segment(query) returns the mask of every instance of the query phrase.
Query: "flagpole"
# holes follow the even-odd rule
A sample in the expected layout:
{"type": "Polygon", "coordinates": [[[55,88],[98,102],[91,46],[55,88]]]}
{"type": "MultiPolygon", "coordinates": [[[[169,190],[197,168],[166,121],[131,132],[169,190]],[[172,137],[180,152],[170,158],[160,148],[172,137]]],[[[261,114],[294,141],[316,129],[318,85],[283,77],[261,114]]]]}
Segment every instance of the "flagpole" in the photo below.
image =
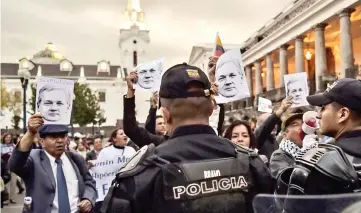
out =
{"type": "Polygon", "coordinates": [[[217,40],[219,36],[219,32],[217,32],[216,35],[213,49],[213,56],[215,56],[217,44],[217,40]]]}

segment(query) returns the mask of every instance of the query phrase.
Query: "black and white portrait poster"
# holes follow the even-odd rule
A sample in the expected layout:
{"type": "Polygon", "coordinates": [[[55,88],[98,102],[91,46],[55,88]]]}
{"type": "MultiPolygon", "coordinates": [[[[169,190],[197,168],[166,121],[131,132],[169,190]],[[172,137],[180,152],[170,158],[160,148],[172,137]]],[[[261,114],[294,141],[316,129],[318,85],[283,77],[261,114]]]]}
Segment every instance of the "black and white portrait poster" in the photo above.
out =
{"type": "Polygon", "coordinates": [[[307,80],[307,73],[305,72],[300,72],[302,73],[297,73],[286,75],[284,75],[285,88],[286,92],[286,97],[291,96],[293,104],[292,103],[291,107],[296,107],[305,106],[309,105],[309,104],[306,99],[306,98],[309,94],[309,90],[307,80]]]}
{"type": "Polygon", "coordinates": [[[160,87],[161,79],[162,74],[164,65],[164,58],[163,58],[142,64],[135,68],[136,73],[137,71],[138,79],[137,84],[134,85],[134,89],[138,90],[154,92],[159,91],[160,87]]]}
{"type": "Polygon", "coordinates": [[[61,124],[66,125],[70,124],[71,113],[73,101],[74,81],[70,80],[51,78],[43,77],[39,77],[37,81],[36,106],[37,112],[40,112],[43,117],[45,124],[61,124]]]}
{"type": "Polygon", "coordinates": [[[221,55],[217,62],[215,75],[216,79],[216,83],[218,87],[218,96],[215,97],[216,102],[220,104],[227,103],[239,100],[250,97],[250,93],[245,76],[240,49],[236,48],[238,49],[233,49],[228,51],[221,55]]]}

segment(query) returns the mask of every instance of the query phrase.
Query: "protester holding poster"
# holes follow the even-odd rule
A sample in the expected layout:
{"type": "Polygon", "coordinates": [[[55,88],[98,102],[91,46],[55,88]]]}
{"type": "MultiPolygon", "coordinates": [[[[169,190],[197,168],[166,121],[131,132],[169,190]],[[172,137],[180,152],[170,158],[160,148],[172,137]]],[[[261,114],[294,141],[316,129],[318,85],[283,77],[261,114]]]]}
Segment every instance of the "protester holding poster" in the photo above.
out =
{"type": "Polygon", "coordinates": [[[240,100],[244,98],[250,97],[250,93],[245,77],[245,75],[241,58],[241,54],[239,48],[235,49],[232,49],[221,55],[217,62],[216,67],[215,77],[216,79],[216,83],[218,87],[218,96],[215,96],[216,102],[220,104],[223,103],[228,103],[234,101],[240,100]]]}
{"type": "Polygon", "coordinates": [[[307,73],[303,72],[301,73],[297,73],[286,75],[284,77],[286,93],[287,98],[288,96],[292,97],[292,101],[293,103],[291,107],[297,107],[309,105],[309,104],[306,99],[306,98],[309,94],[309,92],[307,80],[307,73]]]}
{"type": "Polygon", "coordinates": [[[117,129],[112,132],[110,140],[114,143],[112,145],[101,150],[98,156],[97,160],[92,161],[92,167],[90,170],[91,175],[92,175],[96,182],[97,193],[98,195],[97,201],[95,205],[95,213],[100,212],[101,205],[103,200],[109,189],[112,181],[114,179],[120,168],[122,168],[124,164],[130,160],[130,159],[136,152],[133,147],[127,146],[128,137],[124,133],[123,129],[117,129]]]}
{"type": "Polygon", "coordinates": [[[74,85],[74,81],[70,80],[50,78],[44,77],[40,77],[37,81],[37,90],[36,103],[37,111],[41,113],[46,124],[59,124],[66,125],[70,124],[71,111],[72,107],[73,95],[74,85]]]}
{"type": "Polygon", "coordinates": [[[153,92],[158,91],[160,86],[161,76],[163,69],[163,67],[164,59],[159,59],[153,61],[142,64],[135,68],[136,73],[137,71],[138,79],[137,84],[134,85],[137,90],[149,91],[153,92]]]}

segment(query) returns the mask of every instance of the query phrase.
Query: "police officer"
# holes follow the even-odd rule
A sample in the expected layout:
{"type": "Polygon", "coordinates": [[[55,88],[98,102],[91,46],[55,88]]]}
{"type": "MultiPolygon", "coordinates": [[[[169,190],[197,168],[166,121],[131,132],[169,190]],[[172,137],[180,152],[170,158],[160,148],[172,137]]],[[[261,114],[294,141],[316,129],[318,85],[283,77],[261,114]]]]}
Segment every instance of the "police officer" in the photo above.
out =
{"type": "Polygon", "coordinates": [[[227,140],[219,137],[209,125],[208,120],[213,110],[212,101],[210,91],[211,85],[205,73],[198,68],[185,63],[176,65],[167,70],[162,77],[159,94],[164,117],[170,136],[168,140],[155,148],[153,144],[143,147],[128,163],[116,177],[103,203],[102,212],[129,212],[133,213],[152,212],[186,212],[190,213],[195,212],[219,213],[224,212],[230,213],[235,212],[252,212],[252,199],[256,193],[267,193],[272,191],[271,177],[268,169],[259,157],[251,150],[241,147],[237,147],[227,140]]]}
{"type": "Polygon", "coordinates": [[[361,81],[353,79],[345,78],[337,81],[328,87],[324,93],[308,96],[307,101],[312,105],[321,107],[318,114],[318,119],[320,119],[320,134],[335,138],[336,143],[323,144],[319,144],[318,147],[303,151],[296,159],[296,167],[284,170],[283,174],[278,177],[278,188],[282,188],[282,183],[286,183],[288,190],[288,194],[333,194],[357,192],[361,189],[360,179],[361,169],[361,107],[361,81]]]}

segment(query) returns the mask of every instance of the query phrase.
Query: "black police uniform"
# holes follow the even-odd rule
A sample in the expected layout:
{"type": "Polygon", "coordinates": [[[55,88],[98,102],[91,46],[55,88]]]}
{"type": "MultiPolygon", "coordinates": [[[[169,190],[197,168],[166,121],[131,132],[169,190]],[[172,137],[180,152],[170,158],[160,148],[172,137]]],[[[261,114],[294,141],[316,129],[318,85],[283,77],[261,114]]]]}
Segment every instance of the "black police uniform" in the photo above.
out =
{"type": "MultiPolygon", "coordinates": [[[[310,195],[331,194],[361,192],[361,129],[344,133],[336,139],[336,143],[324,144],[319,144],[318,147],[306,150],[300,153],[296,159],[296,168],[286,168],[278,177],[277,182],[279,194],[291,194],[295,195],[306,194],[310,195]]],[[[334,102],[351,109],[357,112],[361,113],[361,81],[353,79],[346,78],[337,81],[328,88],[324,93],[306,97],[308,101],[311,105],[318,106],[323,106],[334,102]]]]}
{"type": "MultiPolygon", "coordinates": [[[[231,213],[252,212],[252,199],[256,193],[269,193],[272,189],[272,180],[269,170],[256,153],[249,149],[236,146],[226,139],[218,137],[210,126],[204,125],[190,125],[176,128],[168,140],[155,148],[153,144],[143,147],[126,165],[116,177],[103,203],[102,212],[128,212],[135,213],[152,212],[163,213],[173,212],[201,213],[224,212],[231,213]]],[[[163,75],[160,93],[160,97],[167,98],[204,97],[209,95],[209,91],[194,93],[186,92],[187,84],[191,81],[197,81],[203,85],[206,90],[210,88],[210,84],[206,76],[199,68],[181,64],[171,68],[163,75]]]]}

